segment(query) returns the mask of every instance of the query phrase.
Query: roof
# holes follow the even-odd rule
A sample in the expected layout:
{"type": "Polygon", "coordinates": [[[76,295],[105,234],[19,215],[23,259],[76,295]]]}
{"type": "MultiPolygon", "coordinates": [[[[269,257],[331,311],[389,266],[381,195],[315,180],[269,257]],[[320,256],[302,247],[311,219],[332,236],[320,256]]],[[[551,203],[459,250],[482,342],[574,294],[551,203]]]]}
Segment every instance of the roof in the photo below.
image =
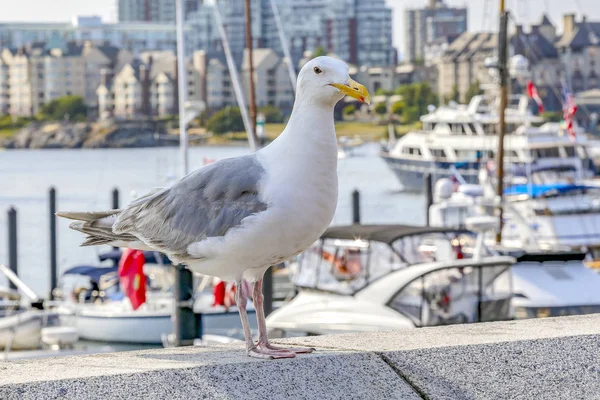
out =
{"type": "Polygon", "coordinates": [[[545,36],[540,33],[536,28],[529,33],[520,32],[511,36],[510,43],[515,53],[522,55],[532,62],[547,58],[558,58],[558,53],[553,43],[547,40],[545,36]]]}
{"type": "Polygon", "coordinates": [[[382,242],[389,244],[402,237],[406,236],[440,232],[456,232],[460,230],[442,227],[431,227],[404,225],[351,225],[347,226],[340,226],[330,227],[320,238],[354,240],[358,239],[365,240],[370,240],[382,242]]]}
{"type": "Polygon", "coordinates": [[[553,26],[553,25],[548,16],[546,13],[544,13],[540,22],[539,26],[553,26]]]}
{"type": "Polygon", "coordinates": [[[468,59],[476,54],[487,51],[494,51],[497,46],[497,34],[485,32],[475,33],[469,32],[465,32],[455,39],[445,52],[443,57],[447,61],[453,61],[459,58],[464,59],[468,59]]]}
{"type": "Polygon", "coordinates": [[[583,21],[575,24],[575,28],[571,32],[563,33],[563,34],[556,44],[557,47],[571,47],[576,49],[593,45],[600,43],[600,22],[590,22],[585,19],[583,21]]]}

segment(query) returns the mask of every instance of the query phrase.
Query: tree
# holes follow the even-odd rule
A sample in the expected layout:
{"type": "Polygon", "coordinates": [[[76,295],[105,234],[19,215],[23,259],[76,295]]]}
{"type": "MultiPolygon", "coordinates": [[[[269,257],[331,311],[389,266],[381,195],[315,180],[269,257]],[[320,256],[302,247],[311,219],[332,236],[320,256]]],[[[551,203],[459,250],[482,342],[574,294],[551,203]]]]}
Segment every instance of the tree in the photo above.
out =
{"type": "Polygon", "coordinates": [[[400,108],[402,108],[401,114],[403,123],[410,123],[417,122],[420,116],[427,113],[427,109],[429,105],[438,105],[438,98],[436,94],[432,89],[428,82],[415,83],[407,85],[398,86],[395,93],[402,96],[402,106],[398,105],[395,112],[393,106],[392,111],[399,116],[400,108]]]}
{"type": "Polygon", "coordinates": [[[265,123],[282,123],[284,120],[284,118],[280,108],[273,106],[269,105],[267,106],[261,107],[257,110],[265,116],[265,123]]]}
{"type": "Polygon", "coordinates": [[[235,107],[227,107],[215,113],[211,118],[208,119],[206,126],[208,131],[212,132],[215,134],[223,134],[229,132],[242,131],[245,129],[239,108],[235,107]]]}
{"type": "Polygon", "coordinates": [[[447,102],[452,101],[459,102],[460,100],[460,95],[458,87],[459,86],[455,84],[452,88],[451,94],[446,98],[447,102]]]}
{"type": "Polygon", "coordinates": [[[51,101],[43,106],[40,112],[40,118],[42,119],[55,121],[69,119],[67,120],[77,121],[86,120],[88,108],[81,96],[63,96],[51,101]]]}
{"type": "Polygon", "coordinates": [[[314,58],[325,55],[326,54],[324,48],[322,46],[318,46],[313,53],[313,58],[314,58]]]}
{"type": "Polygon", "coordinates": [[[545,120],[549,122],[559,122],[562,120],[563,116],[562,112],[558,111],[545,111],[545,112],[540,115],[545,119],[543,120],[545,120]]]}
{"type": "Polygon", "coordinates": [[[387,90],[383,88],[379,88],[375,93],[375,95],[377,95],[390,96],[394,94],[394,91],[392,90],[387,90]]]}
{"type": "Polygon", "coordinates": [[[348,105],[343,108],[343,114],[346,116],[351,116],[355,113],[356,109],[356,107],[352,104],[348,105]]]}
{"type": "Polygon", "coordinates": [[[480,83],[477,79],[476,81],[470,84],[466,93],[465,98],[465,102],[468,103],[474,96],[478,95],[483,94],[483,91],[480,86],[480,83]]]}
{"type": "Polygon", "coordinates": [[[406,107],[405,101],[401,100],[396,102],[392,105],[391,112],[394,114],[401,117],[406,107]]]}
{"type": "Polygon", "coordinates": [[[377,103],[374,108],[375,113],[382,115],[386,114],[387,110],[387,105],[384,103],[377,103]]]}
{"type": "Polygon", "coordinates": [[[420,116],[424,114],[419,110],[418,106],[409,106],[411,107],[406,107],[402,114],[402,123],[406,124],[410,124],[419,121],[420,116]]]}

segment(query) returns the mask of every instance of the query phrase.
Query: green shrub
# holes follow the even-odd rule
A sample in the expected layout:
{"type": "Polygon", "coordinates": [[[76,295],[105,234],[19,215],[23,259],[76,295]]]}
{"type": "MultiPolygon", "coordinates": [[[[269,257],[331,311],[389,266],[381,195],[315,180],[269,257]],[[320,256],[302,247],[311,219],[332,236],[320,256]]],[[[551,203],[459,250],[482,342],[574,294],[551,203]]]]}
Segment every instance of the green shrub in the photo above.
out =
{"type": "Polygon", "coordinates": [[[406,105],[404,101],[401,100],[394,103],[391,108],[391,112],[396,115],[401,116],[403,112],[406,107],[406,105]]]}
{"type": "Polygon", "coordinates": [[[376,114],[382,115],[386,114],[387,110],[387,105],[384,103],[379,103],[375,105],[374,110],[376,114]]]}
{"type": "Polygon", "coordinates": [[[265,117],[265,123],[280,123],[284,122],[284,118],[280,108],[273,106],[265,106],[258,108],[258,112],[263,114],[265,117]]]}
{"type": "Polygon", "coordinates": [[[219,111],[209,118],[206,124],[207,130],[216,134],[222,134],[230,132],[241,131],[245,129],[239,108],[235,107],[227,107],[219,111]]]}
{"type": "Polygon", "coordinates": [[[73,121],[83,121],[87,119],[87,114],[88,108],[81,96],[63,96],[51,101],[43,106],[39,116],[41,120],[57,121],[67,119],[73,121]]]}
{"type": "Polygon", "coordinates": [[[541,114],[541,115],[546,121],[551,122],[559,122],[562,120],[563,116],[562,112],[558,111],[546,111],[541,114]]]}
{"type": "Polygon", "coordinates": [[[403,112],[402,115],[402,123],[406,124],[410,124],[419,121],[419,119],[422,114],[418,106],[413,106],[411,107],[406,107],[403,112]]]}
{"type": "Polygon", "coordinates": [[[356,107],[352,104],[348,105],[343,108],[343,114],[346,116],[351,116],[355,113],[356,109],[356,107]]]}

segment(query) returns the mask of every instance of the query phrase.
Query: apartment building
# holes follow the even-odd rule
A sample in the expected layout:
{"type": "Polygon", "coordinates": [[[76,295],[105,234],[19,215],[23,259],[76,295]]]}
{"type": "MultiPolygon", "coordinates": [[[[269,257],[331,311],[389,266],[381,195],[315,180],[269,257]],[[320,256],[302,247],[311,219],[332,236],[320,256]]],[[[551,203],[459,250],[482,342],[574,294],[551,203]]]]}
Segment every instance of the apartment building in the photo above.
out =
{"type": "MultiPolygon", "coordinates": [[[[178,114],[178,81],[177,58],[172,52],[147,52],[141,54],[139,58],[125,65],[114,76],[105,70],[102,75],[101,84],[97,87],[98,107],[99,116],[103,119],[113,117],[121,118],[156,117],[163,117],[178,114]]],[[[203,101],[202,96],[204,84],[200,73],[192,62],[188,61],[186,65],[186,79],[187,87],[186,100],[193,101],[203,101]]]]}
{"type": "MultiPolygon", "coordinates": [[[[120,22],[147,22],[170,23],[174,23],[176,19],[176,0],[118,0],[118,18],[120,22]]],[[[188,15],[192,12],[197,11],[203,0],[184,0],[184,15],[188,15]]]]}
{"type": "Polygon", "coordinates": [[[493,57],[497,54],[498,38],[497,34],[487,33],[478,33],[466,32],[459,37],[451,44],[438,65],[438,88],[440,99],[449,96],[453,91],[456,85],[461,99],[465,97],[471,83],[478,81],[482,84],[490,83],[492,79],[485,65],[485,59],[489,57],[493,57]]]}
{"type": "Polygon", "coordinates": [[[407,62],[413,62],[425,59],[425,47],[429,44],[441,38],[447,37],[452,40],[467,31],[467,25],[468,15],[466,7],[449,7],[441,0],[429,0],[427,7],[416,9],[407,9],[405,12],[405,57],[407,62]]]}
{"type": "Polygon", "coordinates": [[[13,115],[24,116],[32,116],[40,112],[45,104],[59,97],[70,95],[85,97],[85,62],[81,55],[81,47],[70,44],[66,45],[49,43],[45,44],[37,44],[28,48],[20,48],[16,51],[5,49],[3,53],[3,58],[8,67],[9,103],[8,112],[13,115]]]}
{"type": "Polygon", "coordinates": [[[0,52],[0,115],[4,115],[9,114],[10,108],[10,76],[9,72],[10,62],[12,57],[12,53],[8,52],[5,56],[4,52],[0,52]]]}
{"type": "MultiPolygon", "coordinates": [[[[258,107],[271,106],[276,106],[286,111],[291,111],[294,100],[294,96],[293,87],[290,80],[287,68],[287,60],[280,58],[273,49],[260,49],[253,50],[254,62],[255,100],[258,107]]],[[[244,59],[242,67],[242,78],[244,85],[245,98],[249,99],[249,83],[250,79],[248,59],[247,51],[244,55],[244,59]]]]}
{"type": "Polygon", "coordinates": [[[581,21],[576,21],[576,16],[573,14],[567,14],[563,16],[563,32],[561,36],[555,44],[560,56],[561,62],[564,67],[566,79],[573,91],[576,92],[600,87],[600,21],[589,21],[586,16],[582,16],[581,21]]]}

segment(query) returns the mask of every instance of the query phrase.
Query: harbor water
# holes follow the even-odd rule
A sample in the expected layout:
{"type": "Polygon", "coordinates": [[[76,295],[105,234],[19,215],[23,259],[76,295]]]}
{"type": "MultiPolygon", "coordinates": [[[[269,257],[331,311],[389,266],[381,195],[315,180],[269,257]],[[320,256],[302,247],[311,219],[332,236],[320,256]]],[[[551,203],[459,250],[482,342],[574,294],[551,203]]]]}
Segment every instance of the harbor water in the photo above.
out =
{"type": "MultiPolygon", "coordinates": [[[[39,295],[46,297],[49,292],[49,228],[48,189],[53,185],[57,190],[57,209],[71,211],[102,210],[111,208],[111,192],[116,186],[120,191],[120,202],[122,206],[153,188],[169,185],[176,178],[179,171],[179,150],[175,147],[134,149],[22,150],[0,152],[0,263],[8,263],[7,224],[6,210],[12,205],[18,210],[18,263],[20,277],[39,295]]],[[[340,159],[338,163],[339,187],[339,201],[333,225],[351,224],[351,192],[357,188],[361,194],[361,223],[402,223],[422,225],[425,219],[425,200],[422,194],[403,193],[395,177],[378,155],[379,146],[372,144],[356,149],[355,155],[340,159]]],[[[97,265],[97,253],[105,251],[107,247],[81,248],[82,234],[68,229],[69,221],[58,219],[58,267],[60,272],[78,264],[97,265]]],[[[250,152],[246,147],[198,147],[190,149],[190,169],[200,168],[206,161],[238,156],[250,152]]]]}

